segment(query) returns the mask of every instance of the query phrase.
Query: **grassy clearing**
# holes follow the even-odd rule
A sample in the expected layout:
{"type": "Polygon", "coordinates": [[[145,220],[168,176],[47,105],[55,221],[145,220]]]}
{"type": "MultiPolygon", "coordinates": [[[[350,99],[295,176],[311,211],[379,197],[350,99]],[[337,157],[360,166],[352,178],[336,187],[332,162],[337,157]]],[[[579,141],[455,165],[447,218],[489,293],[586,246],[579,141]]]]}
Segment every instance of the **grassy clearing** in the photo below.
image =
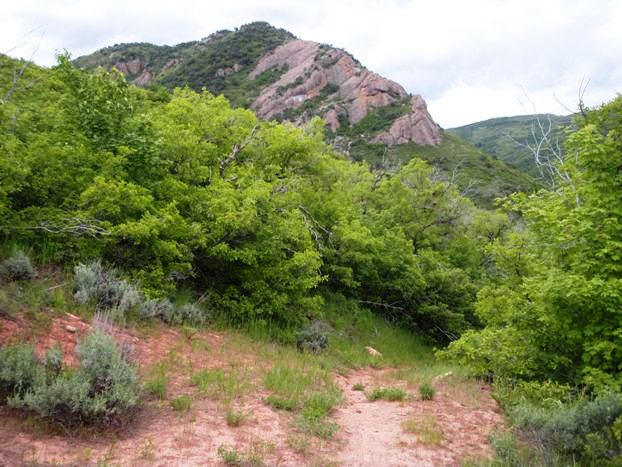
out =
{"type": "Polygon", "coordinates": [[[193,374],[191,378],[191,384],[197,387],[200,392],[208,397],[216,400],[220,400],[227,404],[234,400],[244,397],[252,387],[249,368],[234,366],[226,370],[221,368],[209,369],[203,369],[193,374]]]}
{"type": "Polygon", "coordinates": [[[420,442],[427,445],[439,445],[443,442],[444,438],[442,431],[435,417],[431,415],[426,415],[420,418],[410,418],[402,422],[402,430],[407,433],[415,434],[420,442]]]}

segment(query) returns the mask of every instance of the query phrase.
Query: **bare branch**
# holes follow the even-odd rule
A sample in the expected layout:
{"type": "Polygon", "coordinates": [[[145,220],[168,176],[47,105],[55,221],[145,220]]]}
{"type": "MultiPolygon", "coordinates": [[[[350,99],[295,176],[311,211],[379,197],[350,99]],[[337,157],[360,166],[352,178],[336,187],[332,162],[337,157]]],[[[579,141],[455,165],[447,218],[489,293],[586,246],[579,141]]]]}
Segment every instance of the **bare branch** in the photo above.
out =
{"type": "Polygon", "coordinates": [[[224,178],[225,171],[228,166],[236,160],[238,155],[246,146],[252,142],[255,133],[258,127],[256,124],[251,130],[248,136],[243,142],[234,144],[230,154],[224,159],[220,162],[219,169],[221,178],[224,178]]]}

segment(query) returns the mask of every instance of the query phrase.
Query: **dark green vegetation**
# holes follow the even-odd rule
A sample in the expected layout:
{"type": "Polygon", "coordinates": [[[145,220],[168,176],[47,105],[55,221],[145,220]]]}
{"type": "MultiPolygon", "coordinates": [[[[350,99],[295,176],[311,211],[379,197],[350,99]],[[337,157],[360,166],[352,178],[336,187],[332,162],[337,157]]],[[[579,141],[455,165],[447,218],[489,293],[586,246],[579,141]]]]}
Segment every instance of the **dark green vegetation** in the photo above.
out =
{"type": "Polygon", "coordinates": [[[539,114],[537,115],[496,118],[446,130],[447,132],[458,136],[476,147],[502,161],[510,164],[524,172],[536,178],[541,178],[541,173],[534,161],[534,155],[525,145],[534,146],[541,140],[542,136],[550,131],[549,139],[562,150],[566,132],[572,128],[572,118],[568,116],[560,116],[549,114],[539,114]]]}
{"type": "Polygon", "coordinates": [[[171,46],[159,46],[147,43],[121,44],[99,50],[93,54],[76,59],[74,63],[81,68],[91,69],[99,66],[109,69],[119,63],[133,63],[133,68],[128,70],[127,78],[131,81],[140,77],[145,71],[149,73],[149,85],[156,90],[159,84],[169,89],[187,86],[197,91],[206,89],[215,94],[224,94],[234,106],[248,106],[263,87],[277,80],[285,70],[269,69],[253,81],[246,78],[261,57],[283,43],[294,38],[292,34],[282,29],[275,28],[264,22],[255,22],[242,26],[234,31],[225,30],[219,31],[200,41],[194,41],[171,46]]]}
{"type": "MultiPolygon", "coordinates": [[[[49,261],[71,265],[84,260],[83,273],[76,274],[76,299],[108,311],[121,323],[137,314],[174,321],[172,307],[164,299],[176,289],[190,288],[202,295],[202,317],[243,325],[279,324],[292,342],[303,325],[322,316],[324,297],[331,292],[353,298],[391,320],[444,341],[476,323],[472,303],[482,277],[483,246],[500,231],[496,215],[476,208],[450,184],[433,178],[430,166],[415,158],[394,175],[379,178],[364,164],[351,164],[323,142],[323,122],[314,119],[305,129],[258,120],[249,110],[232,109],[224,98],[182,89],[170,95],[130,87],[118,72],[82,72],[61,56],[59,65],[51,70],[28,67],[9,102],[2,105],[2,191],[0,195],[0,233],[5,244],[22,243],[49,261]],[[95,257],[115,266],[127,281],[90,263],[95,257]]],[[[10,87],[16,61],[3,59],[3,87],[10,87]]],[[[184,313],[200,323],[200,310],[185,308],[184,313]]]]}

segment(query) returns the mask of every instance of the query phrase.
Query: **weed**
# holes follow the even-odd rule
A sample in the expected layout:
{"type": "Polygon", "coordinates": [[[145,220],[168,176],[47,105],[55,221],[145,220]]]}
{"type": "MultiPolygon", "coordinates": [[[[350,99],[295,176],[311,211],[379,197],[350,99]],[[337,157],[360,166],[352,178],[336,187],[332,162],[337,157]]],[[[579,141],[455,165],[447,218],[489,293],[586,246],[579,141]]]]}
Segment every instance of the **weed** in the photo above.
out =
{"type": "Polygon", "coordinates": [[[171,406],[175,411],[180,412],[185,412],[191,409],[192,403],[192,398],[187,395],[182,395],[175,398],[170,401],[171,406]]]}
{"type": "Polygon", "coordinates": [[[291,435],[286,439],[287,444],[290,448],[296,452],[305,456],[309,453],[310,445],[310,440],[306,436],[302,435],[291,435]]]}
{"type": "Polygon", "coordinates": [[[441,430],[435,418],[431,415],[427,415],[422,418],[411,418],[404,421],[401,426],[404,432],[415,434],[420,442],[424,444],[428,444],[437,445],[441,444],[444,438],[441,430]]]}
{"type": "Polygon", "coordinates": [[[238,452],[236,448],[232,446],[222,445],[218,447],[217,454],[223,461],[227,465],[242,465],[243,460],[242,455],[238,452]]]}
{"type": "Polygon", "coordinates": [[[364,391],[365,387],[365,385],[364,384],[359,382],[360,383],[357,383],[352,386],[352,390],[357,391],[364,391]]]}
{"type": "Polygon", "coordinates": [[[435,395],[435,390],[433,386],[429,383],[424,383],[419,386],[418,392],[422,400],[433,400],[435,395]]]}
{"type": "Polygon", "coordinates": [[[374,401],[382,399],[390,401],[401,401],[405,399],[407,395],[405,391],[399,388],[391,387],[385,388],[374,388],[367,396],[370,401],[374,401]]]}
{"type": "Polygon", "coordinates": [[[226,372],[222,369],[204,369],[194,374],[191,378],[191,384],[195,385],[203,393],[214,399],[222,399],[227,403],[234,399],[243,397],[251,388],[250,378],[246,368],[237,368],[235,367],[226,372]]]}
{"type": "Polygon", "coordinates": [[[233,408],[228,408],[226,414],[226,421],[228,426],[233,427],[239,427],[243,422],[247,417],[248,419],[249,414],[242,411],[231,409],[233,408]]]}
{"type": "Polygon", "coordinates": [[[145,386],[149,393],[161,400],[166,399],[167,389],[168,383],[169,381],[167,376],[163,375],[152,378],[146,382],[145,386]]]}
{"type": "Polygon", "coordinates": [[[305,433],[313,435],[325,440],[332,439],[332,438],[338,430],[338,425],[333,422],[328,422],[322,419],[312,418],[311,419],[301,416],[296,419],[295,424],[296,428],[305,433]]]}
{"type": "Polygon", "coordinates": [[[292,411],[298,409],[300,405],[298,401],[294,399],[283,397],[273,394],[266,398],[266,403],[272,407],[278,410],[292,411]]]}

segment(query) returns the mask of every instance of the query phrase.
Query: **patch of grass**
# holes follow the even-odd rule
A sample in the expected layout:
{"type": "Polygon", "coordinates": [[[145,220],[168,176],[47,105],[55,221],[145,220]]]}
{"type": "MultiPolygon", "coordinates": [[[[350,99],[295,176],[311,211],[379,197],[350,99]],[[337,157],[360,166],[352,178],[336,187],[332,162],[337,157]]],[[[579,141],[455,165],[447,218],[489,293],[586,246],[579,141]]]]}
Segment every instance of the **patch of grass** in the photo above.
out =
{"type": "Polygon", "coordinates": [[[225,415],[226,421],[228,426],[233,427],[238,427],[248,418],[249,414],[240,410],[236,410],[229,407],[226,412],[226,417],[225,415]]]}
{"type": "Polygon", "coordinates": [[[311,418],[306,418],[303,416],[299,416],[295,422],[295,427],[304,433],[313,435],[325,440],[332,439],[338,430],[338,425],[333,422],[327,421],[323,419],[311,418]]]}
{"type": "Polygon", "coordinates": [[[294,451],[304,456],[308,455],[311,445],[310,441],[308,437],[304,435],[298,435],[294,434],[287,437],[286,444],[294,451]]]}
{"type": "Polygon", "coordinates": [[[410,418],[402,422],[401,426],[403,431],[407,433],[415,434],[421,443],[431,445],[440,445],[444,439],[442,431],[435,418],[431,415],[427,415],[422,418],[410,418]]]}
{"type": "Polygon", "coordinates": [[[148,372],[148,376],[145,383],[145,387],[149,393],[158,399],[162,400],[166,399],[167,391],[169,382],[169,378],[167,374],[167,366],[164,362],[160,362],[150,368],[148,372]]]}
{"type": "Polygon", "coordinates": [[[364,384],[359,382],[360,383],[355,383],[352,387],[353,390],[356,391],[364,391],[365,387],[365,385],[364,384]]]}
{"type": "Polygon", "coordinates": [[[435,395],[435,390],[433,386],[429,383],[428,384],[427,382],[420,385],[418,390],[420,396],[422,400],[433,400],[435,395]]]}
{"type": "Polygon", "coordinates": [[[286,398],[275,394],[272,394],[265,399],[267,404],[274,408],[278,410],[293,411],[299,408],[299,402],[295,399],[286,398]]]}
{"type": "Polygon", "coordinates": [[[405,399],[407,395],[405,391],[400,388],[392,387],[388,387],[382,388],[378,387],[373,389],[367,396],[369,401],[374,401],[382,399],[389,401],[401,401],[405,399]]]}
{"type": "Polygon", "coordinates": [[[170,400],[170,404],[173,409],[178,412],[185,412],[190,410],[192,406],[192,398],[187,395],[182,395],[170,400]]]}
{"type": "Polygon", "coordinates": [[[217,453],[218,455],[226,465],[242,465],[243,460],[242,455],[239,451],[233,446],[222,445],[218,447],[217,453]]]}
{"type": "Polygon", "coordinates": [[[204,369],[191,376],[191,384],[195,385],[200,391],[212,398],[222,400],[228,403],[232,400],[241,398],[252,388],[247,368],[234,367],[226,371],[220,368],[216,369],[204,369]]]}

